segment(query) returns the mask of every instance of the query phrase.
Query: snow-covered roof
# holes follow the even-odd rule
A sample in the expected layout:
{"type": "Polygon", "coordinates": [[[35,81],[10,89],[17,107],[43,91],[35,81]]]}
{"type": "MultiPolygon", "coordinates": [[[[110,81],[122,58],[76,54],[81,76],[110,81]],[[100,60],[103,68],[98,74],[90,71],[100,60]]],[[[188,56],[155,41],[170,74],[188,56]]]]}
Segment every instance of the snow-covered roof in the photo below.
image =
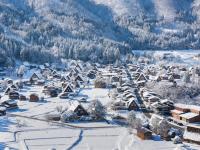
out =
{"type": "Polygon", "coordinates": [[[170,111],[172,112],[170,113],[182,114],[183,114],[183,112],[175,109],[170,111]]]}
{"type": "Polygon", "coordinates": [[[161,99],[161,103],[167,103],[168,102],[173,103],[173,101],[167,99],[163,99],[162,101],[161,99]]]}
{"type": "Polygon", "coordinates": [[[143,80],[135,82],[138,84],[142,83],[146,83],[146,80],[143,80]]]}
{"type": "Polygon", "coordinates": [[[189,105],[178,103],[177,104],[176,102],[175,107],[185,108],[183,109],[188,109],[188,107],[189,105]]]}
{"type": "Polygon", "coordinates": [[[31,76],[31,77],[35,74],[40,80],[42,78],[42,74],[38,72],[34,72],[31,76]]]}
{"type": "Polygon", "coordinates": [[[0,107],[0,111],[6,111],[6,107],[0,107]]]}
{"type": "Polygon", "coordinates": [[[41,69],[45,69],[45,66],[43,65],[39,65],[40,70],[41,69]]]}
{"type": "Polygon", "coordinates": [[[179,103],[177,103],[176,102],[175,107],[178,107],[186,109],[191,109],[195,110],[200,111],[200,106],[192,105],[183,104],[179,103]]]}
{"type": "Polygon", "coordinates": [[[82,105],[77,101],[73,101],[70,106],[68,110],[70,111],[74,111],[79,105],[82,105]]]}
{"type": "Polygon", "coordinates": [[[182,114],[179,116],[183,118],[189,119],[199,116],[198,114],[190,112],[182,114]]]}
{"type": "Polygon", "coordinates": [[[160,98],[156,96],[152,95],[148,97],[149,100],[154,99],[160,100],[160,98]]]}

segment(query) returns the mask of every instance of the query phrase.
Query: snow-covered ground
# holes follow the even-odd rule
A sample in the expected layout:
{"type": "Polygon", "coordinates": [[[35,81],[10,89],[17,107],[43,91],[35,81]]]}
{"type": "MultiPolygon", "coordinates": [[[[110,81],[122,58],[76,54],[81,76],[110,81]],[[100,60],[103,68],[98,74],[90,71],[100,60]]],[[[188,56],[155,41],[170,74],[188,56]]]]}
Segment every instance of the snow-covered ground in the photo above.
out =
{"type": "Polygon", "coordinates": [[[149,50],[143,50],[145,51],[137,50],[133,50],[133,53],[136,54],[144,55],[146,53],[148,54],[149,53],[156,58],[157,56],[157,58],[164,55],[165,54],[171,54],[177,58],[179,58],[174,61],[174,60],[168,63],[181,63],[185,65],[189,65],[188,66],[200,64],[200,60],[195,59],[194,57],[199,54],[200,54],[200,50],[174,50],[170,51],[160,50],[156,51],[152,50],[153,51],[149,50]]]}

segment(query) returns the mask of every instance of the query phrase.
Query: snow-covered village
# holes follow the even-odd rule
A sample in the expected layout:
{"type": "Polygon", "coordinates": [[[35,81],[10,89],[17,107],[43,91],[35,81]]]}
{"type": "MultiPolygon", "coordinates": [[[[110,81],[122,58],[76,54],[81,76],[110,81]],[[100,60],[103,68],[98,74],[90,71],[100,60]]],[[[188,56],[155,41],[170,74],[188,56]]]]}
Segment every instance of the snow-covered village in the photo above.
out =
{"type": "Polygon", "coordinates": [[[0,149],[18,150],[63,150],[80,149],[131,150],[200,150],[200,88],[199,84],[200,80],[199,56],[198,51],[192,52],[167,52],[163,51],[153,52],[135,52],[124,59],[125,64],[120,62],[113,64],[109,64],[105,65],[71,60],[66,61],[61,64],[52,63],[52,64],[47,63],[40,65],[33,64],[26,62],[21,62],[14,68],[1,68],[0,74],[1,78],[0,83],[1,96],[0,113],[0,149]]]}

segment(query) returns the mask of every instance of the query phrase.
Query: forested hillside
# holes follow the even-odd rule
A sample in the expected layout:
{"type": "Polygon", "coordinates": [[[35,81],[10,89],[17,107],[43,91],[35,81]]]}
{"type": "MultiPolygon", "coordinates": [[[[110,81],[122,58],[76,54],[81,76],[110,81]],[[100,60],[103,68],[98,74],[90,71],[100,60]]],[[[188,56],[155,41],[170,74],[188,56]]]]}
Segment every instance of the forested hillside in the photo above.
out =
{"type": "Polygon", "coordinates": [[[200,2],[197,0],[108,0],[21,0],[0,0],[0,64],[11,65],[18,59],[37,63],[57,61],[61,58],[67,58],[80,59],[85,61],[90,60],[97,62],[104,63],[113,62],[121,57],[120,56],[135,49],[150,49],[154,50],[161,49],[167,50],[176,49],[200,49],[200,19],[200,2]]]}

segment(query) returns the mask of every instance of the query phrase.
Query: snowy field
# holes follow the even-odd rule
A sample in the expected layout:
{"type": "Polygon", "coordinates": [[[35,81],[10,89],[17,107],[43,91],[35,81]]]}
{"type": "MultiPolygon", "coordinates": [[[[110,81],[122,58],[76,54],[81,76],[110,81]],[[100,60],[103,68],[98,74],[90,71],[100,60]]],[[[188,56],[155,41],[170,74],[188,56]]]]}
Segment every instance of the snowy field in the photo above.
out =
{"type": "Polygon", "coordinates": [[[177,58],[178,58],[178,61],[174,62],[173,60],[171,63],[180,63],[185,64],[190,66],[191,65],[196,65],[194,64],[198,65],[200,64],[200,60],[196,60],[194,57],[199,54],[200,54],[200,50],[177,50],[167,51],[163,50],[155,51],[147,50],[143,51],[139,50],[133,50],[134,55],[135,54],[144,55],[145,53],[149,54],[148,53],[152,54],[152,56],[157,57],[159,57],[165,54],[171,54],[177,58]]]}

